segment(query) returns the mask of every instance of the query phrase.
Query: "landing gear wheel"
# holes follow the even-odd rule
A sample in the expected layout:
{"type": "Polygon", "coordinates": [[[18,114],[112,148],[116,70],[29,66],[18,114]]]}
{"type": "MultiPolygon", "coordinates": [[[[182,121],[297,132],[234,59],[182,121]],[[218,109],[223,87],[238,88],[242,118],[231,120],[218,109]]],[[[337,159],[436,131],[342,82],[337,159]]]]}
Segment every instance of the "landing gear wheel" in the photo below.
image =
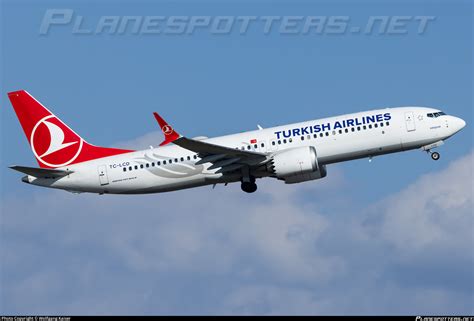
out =
{"type": "Polygon", "coordinates": [[[436,161],[439,160],[440,156],[441,155],[437,152],[433,152],[432,154],[431,152],[431,158],[436,161]]]}
{"type": "Polygon", "coordinates": [[[244,182],[241,184],[241,188],[244,192],[248,193],[252,193],[256,191],[257,189],[257,185],[255,183],[249,182],[244,182]]]}

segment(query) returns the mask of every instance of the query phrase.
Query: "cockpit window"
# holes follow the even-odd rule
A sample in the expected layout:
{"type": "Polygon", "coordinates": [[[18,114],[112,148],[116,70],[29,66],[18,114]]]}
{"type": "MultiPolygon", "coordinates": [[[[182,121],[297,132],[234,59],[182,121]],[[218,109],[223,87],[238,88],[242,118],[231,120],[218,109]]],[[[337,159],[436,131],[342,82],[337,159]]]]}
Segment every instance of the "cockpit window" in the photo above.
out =
{"type": "Polygon", "coordinates": [[[438,112],[434,113],[429,113],[428,112],[427,117],[433,118],[436,118],[440,116],[446,115],[446,113],[442,112],[438,112]]]}

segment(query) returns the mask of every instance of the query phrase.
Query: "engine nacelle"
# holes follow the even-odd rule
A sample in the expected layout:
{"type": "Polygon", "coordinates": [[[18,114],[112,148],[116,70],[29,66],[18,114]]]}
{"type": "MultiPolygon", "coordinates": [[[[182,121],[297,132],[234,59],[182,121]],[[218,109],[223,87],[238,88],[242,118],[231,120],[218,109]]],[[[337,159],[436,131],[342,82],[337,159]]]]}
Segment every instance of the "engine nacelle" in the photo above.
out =
{"type": "Polygon", "coordinates": [[[326,177],[327,173],[325,165],[320,166],[318,162],[316,150],[313,146],[308,146],[306,147],[301,147],[283,151],[274,155],[273,159],[270,165],[273,172],[278,179],[283,179],[288,184],[297,183],[326,177]]]}

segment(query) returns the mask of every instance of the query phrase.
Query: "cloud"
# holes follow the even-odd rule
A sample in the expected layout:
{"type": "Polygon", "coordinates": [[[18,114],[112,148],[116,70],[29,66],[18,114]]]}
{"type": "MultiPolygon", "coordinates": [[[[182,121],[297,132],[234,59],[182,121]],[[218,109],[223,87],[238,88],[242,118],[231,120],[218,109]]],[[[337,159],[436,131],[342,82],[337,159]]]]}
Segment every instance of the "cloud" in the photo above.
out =
{"type": "Polygon", "coordinates": [[[159,131],[154,131],[140,137],[126,141],[117,143],[112,147],[118,148],[131,149],[135,150],[146,149],[151,146],[156,147],[164,140],[163,134],[159,131]]]}
{"type": "Polygon", "coordinates": [[[380,221],[374,226],[374,232],[390,244],[394,246],[396,250],[411,257],[432,248],[452,250],[464,250],[472,249],[473,205],[473,155],[472,153],[450,164],[448,168],[438,173],[430,173],[422,177],[400,192],[381,202],[375,207],[374,212],[383,213],[383,216],[375,217],[380,221]]]}
{"type": "MultiPolygon", "coordinates": [[[[11,314],[346,314],[473,313],[472,192],[472,152],[440,172],[421,177],[399,192],[368,206],[354,204],[348,196],[356,183],[347,180],[341,167],[331,166],[326,179],[297,185],[287,185],[268,179],[260,182],[258,193],[251,195],[242,193],[238,185],[206,187],[170,193],[143,196],[75,195],[53,190],[31,189],[31,198],[26,204],[24,196],[2,201],[1,241],[2,283],[1,313],[11,314]]],[[[149,140],[148,136],[136,141],[140,144],[149,140]]]]}

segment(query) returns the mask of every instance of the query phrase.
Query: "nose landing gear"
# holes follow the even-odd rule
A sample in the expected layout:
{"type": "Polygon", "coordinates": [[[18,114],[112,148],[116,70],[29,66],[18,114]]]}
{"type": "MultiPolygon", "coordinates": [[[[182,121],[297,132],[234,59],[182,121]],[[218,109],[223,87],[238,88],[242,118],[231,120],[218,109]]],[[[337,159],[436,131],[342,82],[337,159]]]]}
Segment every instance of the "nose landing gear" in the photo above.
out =
{"type": "Polygon", "coordinates": [[[430,152],[431,154],[431,158],[436,161],[439,160],[440,156],[441,155],[437,152],[430,152]]]}
{"type": "Polygon", "coordinates": [[[444,143],[443,139],[434,143],[427,145],[421,147],[421,150],[425,151],[430,154],[431,158],[436,161],[439,160],[440,156],[441,155],[437,152],[431,152],[431,149],[442,146],[444,143]]]}

